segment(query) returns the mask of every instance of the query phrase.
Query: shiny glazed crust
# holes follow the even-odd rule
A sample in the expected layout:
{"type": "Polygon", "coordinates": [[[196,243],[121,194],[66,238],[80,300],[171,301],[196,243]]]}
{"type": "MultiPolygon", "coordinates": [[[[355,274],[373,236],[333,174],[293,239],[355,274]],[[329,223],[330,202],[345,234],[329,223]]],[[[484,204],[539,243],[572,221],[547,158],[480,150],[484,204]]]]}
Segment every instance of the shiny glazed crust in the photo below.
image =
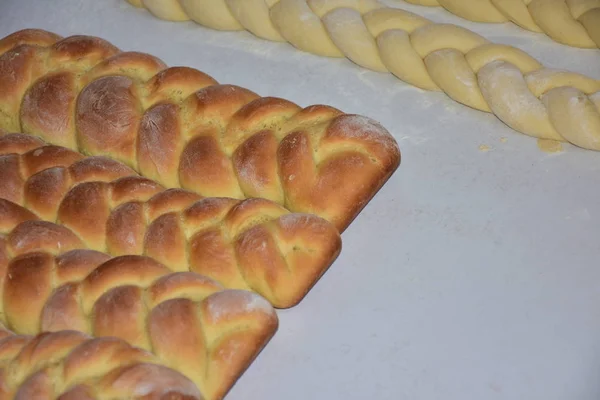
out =
{"type": "MultiPolygon", "coordinates": [[[[66,227],[38,219],[31,211],[7,200],[0,199],[0,322],[15,333],[27,335],[68,330],[75,330],[97,337],[116,337],[153,354],[162,365],[175,369],[194,382],[206,399],[219,399],[224,396],[273,336],[278,328],[278,318],[272,306],[260,295],[247,291],[226,289],[210,278],[191,272],[174,272],[150,257],[130,255],[111,257],[104,253],[84,248],[82,241],[66,227]]],[[[49,355],[40,353],[39,360],[49,355]]],[[[144,368],[135,373],[144,375],[144,368]]]]}
{"type": "Polygon", "coordinates": [[[227,288],[257,291],[279,309],[296,305],[308,292],[341,252],[341,237],[334,225],[315,215],[292,213],[273,202],[262,199],[205,198],[183,189],[165,189],[154,181],[141,177],[125,165],[104,157],[87,157],[63,147],[44,144],[39,138],[22,134],[0,135],[0,197],[24,206],[43,219],[63,225],[75,233],[82,246],[113,255],[145,255],[153,258],[173,271],[193,271],[212,278],[227,288]]]}
{"type": "Polygon", "coordinates": [[[42,30],[25,30],[11,34],[0,41],[0,129],[37,135],[49,143],[66,147],[88,155],[107,156],[126,164],[142,175],[168,188],[183,188],[207,197],[226,197],[240,199],[258,197],[271,200],[294,212],[315,214],[332,222],[341,232],[347,227],[399,166],[401,157],[397,142],[380,124],[366,117],[346,114],[330,106],[318,105],[303,108],[285,99],[260,96],[246,88],[219,83],[210,76],[192,68],[167,66],[154,56],[137,52],[123,52],[101,38],[86,36],[61,37],[42,30]]]}

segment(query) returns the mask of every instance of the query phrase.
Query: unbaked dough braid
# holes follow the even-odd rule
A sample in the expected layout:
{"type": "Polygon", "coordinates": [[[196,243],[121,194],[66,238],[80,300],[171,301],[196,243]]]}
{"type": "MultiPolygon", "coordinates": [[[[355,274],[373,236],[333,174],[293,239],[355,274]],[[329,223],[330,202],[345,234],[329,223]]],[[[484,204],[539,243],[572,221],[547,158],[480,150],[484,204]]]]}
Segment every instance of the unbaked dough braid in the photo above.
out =
{"type": "Polygon", "coordinates": [[[204,198],[192,192],[181,189],[165,189],[157,183],[139,175],[125,165],[101,156],[87,157],[61,146],[46,145],[39,139],[30,135],[14,134],[2,136],[0,131],[0,197],[24,206],[45,220],[61,224],[73,231],[86,247],[116,256],[130,254],[150,256],[175,271],[193,271],[212,278],[229,288],[256,291],[278,308],[287,308],[295,305],[301,300],[338,256],[341,250],[341,237],[335,226],[324,219],[311,214],[292,213],[276,203],[263,199],[204,198]]]}
{"type": "Polygon", "coordinates": [[[107,337],[93,338],[83,333],[71,330],[65,330],[51,333],[47,332],[32,336],[11,334],[5,331],[0,340],[0,399],[29,400],[109,400],[118,399],[141,400],[205,400],[194,383],[177,371],[161,364],[157,357],[120,339],[107,337]]]}
{"type": "Polygon", "coordinates": [[[458,16],[471,21],[489,23],[500,23],[511,22],[527,30],[540,33],[544,33],[557,42],[574,47],[587,48],[600,48],[600,0],[459,0],[403,0],[409,3],[426,6],[440,6],[458,16]]]}
{"type": "Polygon", "coordinates": [[[217,83],[214,79],[197,70],[184,67],[167,68],[162,61],[148,54],[121,51],[99,37],[75,36],[62,39],[51,33],[38,30],[24,30],[0,39],[0,129],[35,134],[52,144],[64,146],[86,154],[108,156],[125,163],[142,175],[170,188],[181,187],[208,197],[227,197],[239,199],[258,197],[274,201],[292,211],[315,214],[327,219],[343,231],[388,179],[400,164],[400,150],[392,135],[379,124],[366,117],[345,114],[330,106],[316,105],[304,108],[284,99],[260,96],[245,88],[217,83]]]}
{"type": "MultiPolygon", "coordinates": [[[[264,39],[288,41],[300,50],[328,57],[346,57],[360,66],[379,72],[390,72],[403,81],[425,90],[442,91],[455,101],[484,112],[491,112],[506,124],[517,131],[536,138],[569,142],[585,149],[600,151],[600,81],[573,72],[548,69],[522,50],[511,46],[492,43],[476,33],[456,25],[436,23],[404,10],[386,7],[374,0],[252,0],[129,0],[133,5],[146,7],[157,17],[170,20],[191,19],[210,28],[227,30],[246,29],[264,39]],[[268,35],[256,27],[270,27],[268,35]]],[[[589,20],[595,20],[598,11],[593,11],[589,20]]],[[[484,1],[469,1],[469,7],[484,1]]]]}
{"type": "Polygon", "coordinates": [[[98,337],[117,337],[156,355],[163,365],[178,370],[194,382],[206,399],[221,399],[276,332],[278,319],[274,309],[263,297],[249,291],[226,289],[211,278],[190,272],[173,272],[164,265],[149,257],[132,255],[114,257],[86,248],[76,234],[63,226],[39,219],[28,210],[7,200],[0,199],[0,319],[4,326],[17,333],[26,335],[65,330],[75,330],[98,337]]]}

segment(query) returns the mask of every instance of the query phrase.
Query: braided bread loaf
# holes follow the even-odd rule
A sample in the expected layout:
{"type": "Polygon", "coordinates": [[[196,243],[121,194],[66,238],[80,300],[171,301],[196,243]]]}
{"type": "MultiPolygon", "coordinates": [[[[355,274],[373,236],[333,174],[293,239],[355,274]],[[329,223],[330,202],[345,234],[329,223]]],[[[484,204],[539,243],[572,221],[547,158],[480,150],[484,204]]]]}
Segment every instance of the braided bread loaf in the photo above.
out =
{"type": "Polygon", "coordinates": [[[196,384],[206,399],[221,399],[272,337],[278,326],[278,318],[270,304],[259,295],[246,291],[225,289],[216,282],[204,276],[189,272],[172,273],[167,267],[148,257],[127,255],[111,258],[106,254],[84,248],[83,244],[75,234],[65,227],[37,219],[30,211],[7,200],[0,199],[0,321],[15,333],[31,335],[50,331],[75,330],[98,337],[116,337],[155,354],[162,364],[182,373],[196,384]]]}
{"type": "Polygon", "coordinates": [[[335,260],[341,251],[341,237],[335,226],[314,215],[292,213],[275,203],[262,199],[201,198],[198,194],[180,189],[166,190],[155,182],[140,176],[123,164],[101,156],[87,157],[63,147],[45,144],[39,139],[29,135],[11,134],[0,137],[0,197],[24,206],[45,220],[61,224],[73,231],[87,248],[117,256],[129,254],[146,255],[176,271],[193,271],[213,278],[228,288],[253,290],[265,297],[276,307],[287,308],[297,304],[335,260]]]}
{"type": "MultiPolygon", "coordinates": [[[[330,57],[346,57],[360,66],[379,72],[390,72],[403,81],[425,90],[442,91],[455,101],[484,112],[491,112],[507,125],[517,131],[535,138],[569,142],[585,149],[600,151],[600,81],[575,73],[545,68],[540,62],[518,48],[492,43],[474,32],[455,25],[436,23],[404,10],[386,7],[374,0],[128,0],[133,5],[146,7],[159,18],[174,20],[191,19],[210,28],[225,30],[245,29],[264,39],[286,41],[303,51],[330,57]]],[[[468,1],[470,9],[485,0],[468,1]]],[[[592,22],[592,29],[600,29],[592,22]]]]}
{"type": "Polygon", "coordinates": [[[66,147],[90,155],[108,156],[126,164],[142,175],[170,188],[183,188],[208,197],[228,197],[238,199],[257,197],[269,199],[295,212],[316,214],[333,222],[342,232],[397,168],[400,162],[400,151],[394,138],[377,123],[365,117],[345,114],[331,107],[319,105],[304,108],[284,99],[260,96],[247,89],[231,85],[222,85],[200,71],[183,67],[167,68],[162,61],[148,54],[120,51],[110,43],[96,37],[76,36],[63,39],[52,33],[38,30],[24,30],[0,39],[0,129],[38,135],[49,143],[66,147]]]}
{"type": "Polygon", "coordinates": [[[600,48],[600,0],[480,0],[476,1],[468,0],[404,0],[409,3],[426,6],[440,6],[452,13],[465,19],[478,22],[495,23],[511,22],[529,31],[544,33],[557,42],[571,46],[585,48],[600,48]]]}
{"type": "Polygon", "coordinates": [[[78,331],[66,330],[52,333],[45,332],[34,336],[27,336],[4,333],[0,341],[0,398],[20,400],[106,400],[113,399],[150,400],[203,400],[204,398],[196,386],[188,379],[178,372],[162,365],[156,357],[117,338],[93,338],[78,331]]]}

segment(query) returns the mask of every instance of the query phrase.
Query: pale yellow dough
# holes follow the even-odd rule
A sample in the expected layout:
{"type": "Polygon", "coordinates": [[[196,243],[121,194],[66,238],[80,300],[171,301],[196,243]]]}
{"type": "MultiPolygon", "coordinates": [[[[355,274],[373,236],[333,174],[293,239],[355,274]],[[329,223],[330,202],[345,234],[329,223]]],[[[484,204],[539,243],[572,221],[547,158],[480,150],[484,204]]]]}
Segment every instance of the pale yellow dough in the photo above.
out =
{"type": "MultiPolygon", "coordinates": [[[[573,72],[548,69],[527,53],[512,46],[493,43],[473,32],[457,25],[436,23],[410,12],[384,6],[375,0],[125,0],[135,6],[146,8],[159,18],[170,20],[192,20],[209,28],[221,30],[247,30],[264,39],[289,42],[300,50],[327,57],[345,57],[362,67],[381,72],[388,72],[408,83],[425,90],[442,91],[455,101],[484,112],[492,113],[516,131],[539,139],[566,142],[587,149],[600,151],[600,81],[573,72]]],[[[531,16],[540,27],[549,22],[551,29],[560,30],[563,22],[568,24],[564,10],[595,23],[598,0],[483,0],[477,0],[477,6],[470,7],[469,13],[488,12],[487,19],[493,19],[513,9],[520,21],[527,21],[525,10],[540,10],[531,16]],[[562,10],[552,15],[553,6],[562,10]],[[491,11],[496,5],[500,11],[491,11]]],[[[468,0],[431,0],[459,12],[468,0]]]]}
{"type": "Polygon", "coordinates": [[[440,6],[452,13],[465,19],[478,22],[493,23],[511,22],[529,31],[544,33],[557,42],[574,47],[587,48],[600,48],[600,0],[403,0],[409,3],[426,6],[440,6]]]}

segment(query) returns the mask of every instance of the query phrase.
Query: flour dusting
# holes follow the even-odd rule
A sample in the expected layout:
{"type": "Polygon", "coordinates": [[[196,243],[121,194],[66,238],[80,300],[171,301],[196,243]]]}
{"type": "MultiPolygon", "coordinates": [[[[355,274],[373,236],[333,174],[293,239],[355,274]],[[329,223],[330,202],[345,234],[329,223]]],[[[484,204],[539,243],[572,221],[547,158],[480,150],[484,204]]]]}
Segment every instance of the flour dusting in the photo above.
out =
{"type": "Polygon", "coordinates": [[[525,79],[529,87],[531,87],[535,95],[540,96],[548,91],[554,87],[559,78],[563,77],[567,77],[573,73],[563,70],[548,68],[542,68],[542,69],[532,72],[526,75],[525,79]]]}
{"type": "Polygon", "coordinates": [[[195,398],[201,398],[201,395],[196,386],[186,377],[175,370],[167,369],[162,366],[146,363],[138,363],[134,367],[125,369],[125,372],[118,376],[112,386],[118,388],[122,385],[124,386],[134,384],[133,394],[137,397],[152,398],[161,398],[168,397],[167,393],[173,393],[174,389],[179,396],[189,396],[195,398]]]}
{"type": "Polygon", "coordinates": [[[229,341],[227,347],[222,347],[217,351],[217,355],[218,355],[220,359],[228,363],[232,362],[234,358],[242,348],[244,344],[236,340],[234,341],[229,341]]]}
{"type": "Polygon", "coordinates": [[[302,229],[309,232],[307,236],[314,238],[320,235],[327,237],[332,234],[332,225],[331,225],[323,219],[313,214],[303,213],[291,213],[283,215],[278,219],[278,223],[282,230],[287,231],[294,231],[298,229],[302,229]]]}
{"type": "MultiPolygon", "coordinates": [[[[588,115],[587,100],[589,97],[572,87],[559,87],[550,90],[541,98],[546,107],[550,107],[551,101],[554,96],[557,96],[560,111],[566,120],[573,121],[577,121],[578,126],[568,130],[562,129],[560,133],[563,137],[575,144],[596,149],[600,149],[600,135],[597,129],[597,123],[588,115]],[[561,101],[561,97],[568,97],[566,104],[561,101]],[[560,104],[564,104],[564,106],[560,108],[560,104]]],[[[549,108],[554,113],[558,112],[553,108],[549,108]]]]}
{"type": "Polygon", "coordinates": [[[535,81],[540,83],[547,86],[548,81],[554,78],[555,76],[563,74],[568,71],[550,68],[543,68],[532,72],[528,74],[527,79],[535,81]]]}
{"type": "Polygon", "coordinates": [[[457,61],[462,59],[464,61],[464,57],[457,49],[441,49],[430,53],[427,57],[427,61],[443,64],[446,69],[452,72],[452,76],[462,83],[465,87],[473,88],[477,86],[474,74],[473,73],[466,63],[466,60],[463,65],[457,61]]]}
{"type": "MultiPolygon", "coordinates": [[[[548,117],[547,111],[543,104],[531,93],[520,70],[511,64],[500,60],[489,63],[479,71],[479,84],[484,97],[495,114],[507,124],[517,130],[523,131],[527,120],[547,121],[548,117]]],[[[544,128],[539,125],[539,132],[544,128]]]]}
{"type": "Polygon", "coordinates": [[[310,225],[314,220],[312,216],[308,214],[300,213],[294,213],[292,214],[288,214],[284,215],[279,218],[279,225],[285,230],[292,230],[299,227],[310,225]]]}
{"type": "Polygon", "coordinates": [[[595,105],[598,110],[599,114],[600,112],[600,91],[599,91],[595,93],[588,96],[588,97],[595,105]]]}
{"type": "Polygon", "coordinates": [[[273,314],[274,310],[271,304],[261,296],[255,293],[244,290],[231,289],[218,292],[210,296],[205,300],[208,312],[215,323],[224,318],[255,312],[261,312],[267,314],[273,314]]]}
{"type": "Polygon", "coordinates": [[[267,178],[263,175],[260,172],[256,165],[257,160],[253,160],[251,157],[247,159],[243,159],[235,163],[235,167],[237,175],[239,180],[247,184],[252,187],[252,189],[259,191],[263,190],[263,189],[268,182],[267,178]]]}
{"type": "Polygon", "coordinates": [[[247,303],[245,310],[249,312],[256,311],[262,312],[269,313],[273,312],[273,309],[270,303],[265,299],[263,297],[253,293],[245,292],[246,294],[250,294],[246,297],[251,297],[247,303]]]}
{"type": "Polygon", "coordinates": [[[365,25],[359,12],[351,8],[339,8],[330,12],[323,17],[323,23],[326,27],[328,32],[332,39],[339,48],[346,48],[347,53],[359,54],[363,52],[377,52],[375,42],[371,35],[369,34],[365,25]],[[354,34],[351,43],[351,47],[347,46],[350,41],[343,39],[351,32],[355,33],[362,30],[365,34],[359,37],[354,34]]]}
{"type": "MultiPolygon", "coordinates": [[[[312,25],[313,27],[321,25],[321,20],[318,15],[316,15],[310,7],[305,0],[297,0],[295,6],[296,6],[294,11],[296,11],[298,20],[304,25],[312,25]]],[[[285,13],[291,10],[286,10],[282,12],[285,13]]]]}
{"type": "Polygon", "coordinates": [[[394,150],[398,148],[397,144],[389,132],[378,122],[370,118],[358,115],[345,115],[336,119],[330,128],[338,131],[345,138],[352,139],[356,139],[360,141],[374,142],[381,145],[387,149],[394,150]]]}
{"type": "Polygon", "coordinates": [[[360,13],[355,10],[351,8],[339,8],[329,12],[323,19],[325,23],[326,20],[329,29],[335,30],[340,29],[344,29],[356,23],[357,21],[357,17],[361,19],[360,13]]]}

